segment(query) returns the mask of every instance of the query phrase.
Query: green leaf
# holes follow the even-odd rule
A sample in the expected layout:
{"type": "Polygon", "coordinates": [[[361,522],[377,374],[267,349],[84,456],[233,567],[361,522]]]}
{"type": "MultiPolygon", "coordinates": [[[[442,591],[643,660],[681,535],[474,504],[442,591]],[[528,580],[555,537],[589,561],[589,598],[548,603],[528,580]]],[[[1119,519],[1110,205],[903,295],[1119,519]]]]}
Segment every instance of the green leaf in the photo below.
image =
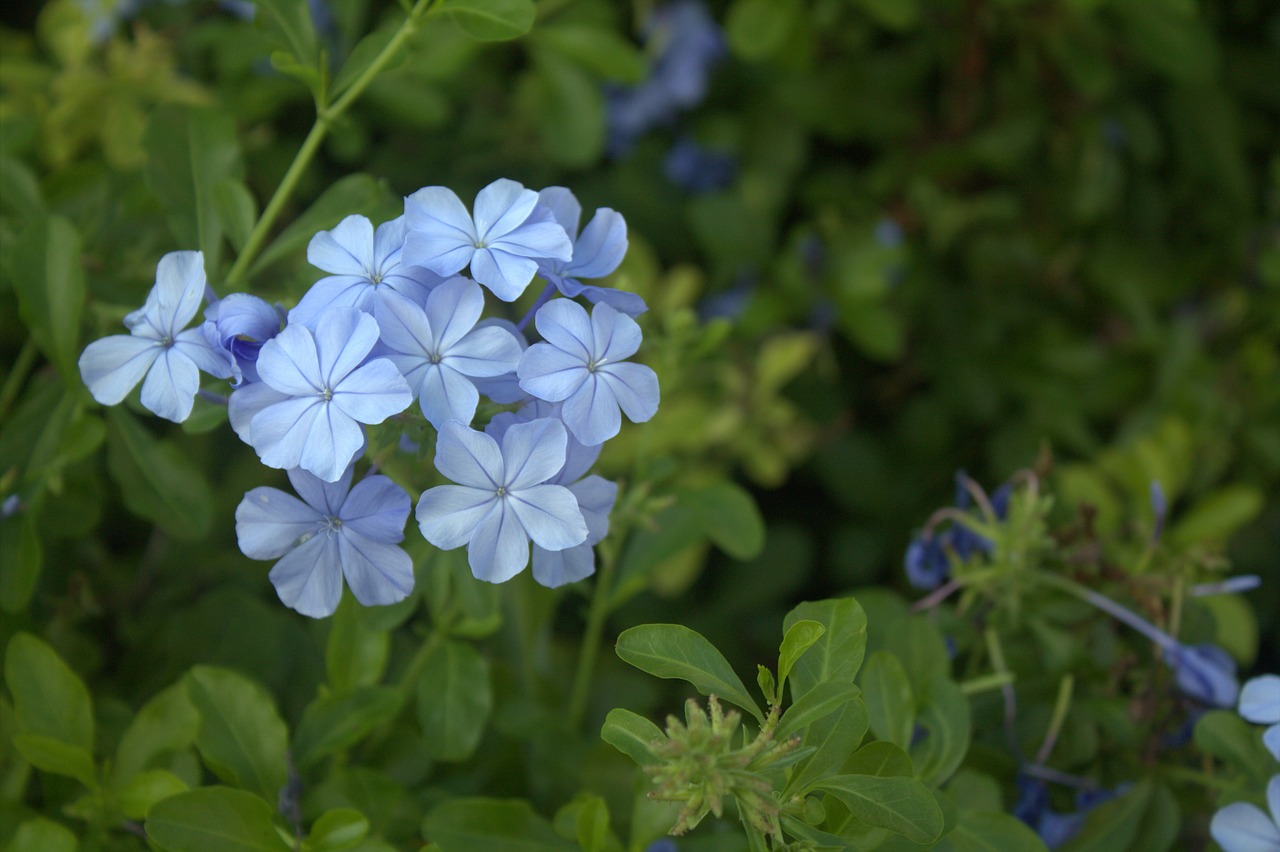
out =
{"type": "Polygon", "coordinates": [[[932,843],[941,835],[944,825],[942,810],[926,786],[914,778],[855,775],[841,775],[825,779],[815,784],[814,788],[827,792],[839,799],[856,818],[869,825],[887,829],[918,843],[932,843]]]}
{"type": "Polygon", "coordinates": [[[823,625],[825,632],[793,667],[791,691],[796,701],[822,681],[832,680],[844,683],[852,683],[862,664],[867,642],[867,619],[861,607],[853,597],[802,603],[790,611],[784,619],[784,630],[788,630],[797,622],[803,620],[815,621],[823,625]]]}
{"type": "Polygon", "coordinates": [[[604,101],[599,82],[581,67],[549,49],[536,47],[532,52],[536,74],[527,80],[526,99],[523,103],[526,114],[537,125],[546,154],[562,165],[582,167],[590,165],[598,159],[604,146],[605,134],[604,101]]]}
{"type": "Polygon", "coordinates": [[[763,665],[757,665],[757,683],[761,690],[767,704],[773,706],[780,706],[781,700],[777,693],[777,684],[773,674],[768,668],[763,665]]]}
{"type": "Polygon", "coordinates": [[[336,692],[346,692],[360,686],[374,685],[381,679],[386,669],[390,645],[389,631],[370,627],[362,615],[364,608],[356,603],[353,596],[344,596],[330,623],[330,632],[326,647],[326,667],[329,683],[336,692]]]}
{"type": "Polygon", "coordinates": [[[479,798],[458,798],[445,801],[427,814],[422,823],[422,833],[425,839],[450,852],[493,852],[500,849],[506,852],[576,852],[577,846],[558,835],[548,821],[537,814],[527,802],[520,800],[503,800],[479,798]]]}
{"type": "Polygon", "coordinates": [[[318,231],[332,228],[348,215],[374,215],[387,206],[388,192],[371,176],[364,174],[353,174],[341,178],[320,195],[304,213],[294,219],[259,257],[252,265],[250,274],[255,274],[305,246],[318,231]]]}
{"type": "Polygon", "coordinates": [[[0,208],[23,216],[41,212],[46,208],[37,174],[20,159],[0,154],[0,208]]]}
{"type": "Polygon", "coordinates": [[[212,524],[212,494],[201,472],[170,443],[157,441],[125,407],[108,408],[108,465],[115,480],[120,487],[125,505],[133,512],[155,523],[175,538],[193,539],[205,536],[212,524]]]}
{"type": "Polygon", "coordinates": [[[13,698],[18,733],[54,739],[92,755],[94,741],[94,720],[89,692],[78,675],[64,663],[52,647],[29,633],[19,632],[8,643],[5,658],[5,681],[13,698]]]}
{"type": "Polygon", "coordinates": [[[153,191],[165,209],[169,225],[177,243],[184,247],[198,247],[204,254],[205,271],[215,280],[220,268],[223,230],[215,201],[215,187],[226,179],[240,179],[243,175],[243,166],[233,118],[228,114],[209,108],[165,105],[157,108],[152,115],[144,136],[144,144],[147,154],[147,177],[153,191]]]}
{"type": "Polygon", "coordinates": [[[273,808],[264,800],[247,792],[223,787],[208,787],[193,790],[164,799],[153,806],[145,825],[148,838],[166,852],[284,852],[293,848],[282,839],[273,822],[273,808]]]}
{"type": "Polygon", "coordinates": [[[54,737],[37,734],[19,734],[13,737],[14,748],[33,766],[45,772],[74,778],[93,790],[98,787],[92,755],[84,747],[70,744],[54,737]]]}
{"type": "Polygon", "coordinates": [[[586,24],[565,23],[540,27],[532,37],[536,45],[549,49],[578,64],[597,75],[623,83],[639,83],[647,74],[647,65],[641,51],[630,41],[622,37],[612,29],[586,24]]]}
{"type": "Polygon", "coordinates": [[[690,683],[703,695],[714,695],[747,711],[763,723],[764,715],[721,653],[702,635],[682,625],[668,624],[645,624],[625,630],[618,638],[616,649],[618,656],[626,662],[656,677],[681,679],[690,683]]]}
{"type": "MultiPolygon", "coordinates": [[[[336,99],[370,67],[399,31],[400,25],[387,25],[367,34],[358,42],[344,62],[331,87],[331,97],[336,99]]],[[[382,68],[382,73],[401,65],[407,55],[407,50],[402,48],[397,50],[382,68]]]]}
{"type": "Polygon", "coordinates": [[[1196,743],[1205,753],[1221,760],[1234,770],[1244,773],[1261,787],[1274,769],[1274,762],[1262,746],[1255,727],[1246,722],[1236,712],[1224,710],[1212,710],[1202,715],[1195,726],[1193,735],[1196,743]]]}
{"type": "Polygon", "coordinates": [[[631,711],[620,708],[609,710],[601,731],[601,738],[641,766],[655,765],[661,761],[654,753],[651,746],[665,739],[662,730],[653,722],[631,711]]]}
{"type": "Polygon", "coordinates": [[[873,775],[881,777],[914,776],[914,768],[911,760],[907,753],[893,743],[877,740],[865,744],[854,753],[844,764],[844,769],[848,774],[865,775],[873,775]]]}
{"type": "Polygon", "coordinates": [[[417,684],[417,714],[428,752],[435,758],[446,761],[463,761],[471,756],[479,744],[488,722],[493,703],[489,666],[486,660],[468,643],[450,640],[440,647],[429,659],[417,684]]]}
{"type": "Polygon", "coordinates": [[[199,730],[200,717],[183,684],[178,683],[158,693],[139,710],[121,738],[112,770],[113,783],[119,785],[163,756],[185,749],[192,745],[199,730]]]}
{"type": "Polygon", "coordinates": [[[812,723],[833,713],[861,694],[861,690],[853,684],[834,681],[822,681],[790,705],[782,715],[776,733],[777,738],[781,739],[802,731],[812,723]]]}
{"type": "Polygon", "coordinates": [[[857,0],[857,4],[873,19],[879,24],[889,29],[897,31],[905,31],[915,26],[919,18],[919,0],[857,0]]]}
{"type": "Polygon", "coordinates": [[[151,769],[136,774],[116,792],[116,800],[125,816],[137,820],[145,819],[154,805],[160,801],[188,790],[186,782],[169,771],[162,769],[151,769]]]}
{"type": "Polygon", "coordinates": [[[765,529],[764,520],[753,498],[745,489],[731,482],[721,481],[699,490],[694,498],[697,509],[706,519],[708,536],[715,545],[735,559],[746,560],[758,556],[764,545],[765,529]]]}
{"type": "Polygon", "coordinates": [[[914,703],[910,683],[898,659],[886,651],[877,651],[869,657],[861,675],[861,684],[869,712],[871,729],[876,736],[905,750],[909,748],[914,728],[914,703]]]}
{"type": "Polygon", "coordinates": [[[29,603],[41,573],[43,562],[43,548],[36,526],[37,517],[34,508],[24,512],[0,519],[0,610],[12,614],[24,611],[29,603]]]}
{"type": "Polygon", "coordinates": [[[41,817],[27,820],[20,824],[10,839],[7,848],[8,852],[76,852],[79,847],[75,834],[60,824],[41,817]]]}
{"type": "Polygon", "coordinates": [[[846,760],[858,747],[868,728],[867,709],[861,698],[854,698],[834,713],[811,723],[802,746],[815,749],[814,753],[801,764],[788,780],[784,794],[784,799],[794,794],[802,794],[809,791],[816,783],[840,770],[846,760]]]}
{"type": "Polygon", "coordinates": [[[734,52],[745,59],[756,60],[771,56],[783,46],[793,24],[796,10],[795,4],[787,0],[736,0],[727,13],[725,26],[729,42],[734,52]]]}
{"type": "Polygon", "coordinates": [[[1137,838],[1144,814],[1152,797],[1153,787],[1151,780],[1144,779],[1123,795],[1102,804],[1090,811],[1082,828],[1062,848],[1064,852],[1123,852],[1130,849],[1137,838]]]}
{"type": "Polygon", "coordinates": [[[369,821],[364,815],[352,809],[344,808],[327,811],[313,823],[309,839],[315,852],[336,852],[353,847],[366,837],[370,828],[369,821]]]}
{"type": "Polygon", "coordinates": [[[916,721],[925,730],[925,736],[911,748],[912,760],[919,778],[930,786],[940,786],[952,776],[962,763],[968,751],[971,733],[970,707],[967,699],[955,683],[944,677],[936,677],[925,687],[916,721]]]}
{"type": "Polygon", "coordinates": [[[1150,0],[1114,0],[1108,5],[1118,13],[1124,43],[1151,66],[1173,80],[1186,83],[1206,83],[1214,78],[1219,60],[1216,41],[1212,29],[1198,16],[1196,4],[1150,0]]]}
{"type": "Polygon", "coordinates": [[[324,695],[312,701],[304,712],[295,736],[294,754],[298,767],[306,769],[320,759],[340,750],[353,746],[381,726],[393,720],[398,714],[403,704],[404,694],[401,690],[390,687],[358,687],[348,692],[324,695]]]}
{"type": "Polygon", "coordinates": [[[86,299],[81,240],[74,226],[63,217],[51,215],[35,219],[20,232],[12,258],[12,279],[20,314],[39,348],[57,368],[64,382],[79,385],[78,361],[80,336],[80,320],[86,299]]]}
{"type": "Polygon", "coordinates": [[[1169,543],[1177,548],[1214,541],[1219,542],[1224,541],[1255,518],[1261,512],[1264,502],[1262,494],[1256,487],[1238,484],[1226,486],[1199,499],[1169,532],[1169,543]]]}
{"type": "Polygon", "coordinates": [[[612,836],[610,830],[610,818],[606,802],[599,796],[589,796],[579,803],[576,812],[574,833],[582,852],[605,852],[610,849],[619,848],[617,841],[612,836]]]}
{"type": "Polygon", "coordinates": [[[246,185],[240,180],[229,176],[216,182],[213,186],[212,197],[213,207],[222,228],[236,251],[242,250],[248,239],[257,220],[258,212],[256,200],[246,185]]]}
{"type": "Polygon", "coordinates": [[[208,666],[195,666],[185,678],[189,697],[200,714],[200,727],[195,743],[205,763],[220,779],[258,794],[268,801],[274,802],[287,777],[287,730],[268,693],[261,686],[235,671],[208,666]]]}
{"type": "Polygon", "coordinates": [[[475,39],[482,41],[497,41],[513,39],[525,34],[531,29],[535,18],[535,7],[532,0],[445,0],[437,9],[450,17],[462,32],[475,39]]]}
{"type": "Polygon", "coordinates": [[[960,812],[959,823],[945,836],[956,852],[1043,852],[1045,845],[1036,832],[1020,819],[1004,813],[966,810],[960,812]]]}
{"type": "Polygon", "coordinates": [[[318,42],[307,0],[256,0],[257,10],[254,21],[266,34],[279,51],[288,55],[296,65],[317,67],[319,54],[318,42]]]}
{"type": "Polygon", "coordinates": [[[796,661],[817,642],[825,632],[825,628],[820,622],[809,620],[800,620],[790,624],[787,628],[779,650],[778,675],[778,688],[781,692],[796,661]]]}

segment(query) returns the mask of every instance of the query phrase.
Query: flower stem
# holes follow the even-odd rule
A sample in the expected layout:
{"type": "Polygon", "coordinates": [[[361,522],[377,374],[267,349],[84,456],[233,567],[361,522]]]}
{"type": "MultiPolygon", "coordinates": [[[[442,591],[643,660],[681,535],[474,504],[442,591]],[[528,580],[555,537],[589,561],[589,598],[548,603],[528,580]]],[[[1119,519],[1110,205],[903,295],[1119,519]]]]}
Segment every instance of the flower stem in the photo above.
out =
{"type": "Polygon", "coordinates": [[[3,420],[22,386],[27,375],[31,370],[35,362],[37,351],[34,339],[28,337],[20,351],[0,390],[0,421],[3,420]]]}
{"type": "Polygon", "coordinates": [[[586,708],[588,693],[609,607],[615,570],[615,555],[612,547],[603,544],[597,549],[601,564],[593,593],[572,687],[568,714],[569,724],[572,729],[577,729],[582,723],[586,708]]]}
{"type": "Polygon", "coordinates": [[[1035,758],[1036,764],[1045,764],[1051,754],[1069,710],[1073,692],[1074,680],[1072,674],[1065,674],[1061,681],[1049,727],[1041,747],[1035,758]]]}
{"type": "Polygon", "coordinates": [[[1108,598],[1065,578],[1046,573],[1037,573],[1033,575],[1038,582],[1056,587],[1092,605],[1139,632],[1165,651],[1173,650],[1178,644],[1173,638],[1133,612],[1108,598]]]}

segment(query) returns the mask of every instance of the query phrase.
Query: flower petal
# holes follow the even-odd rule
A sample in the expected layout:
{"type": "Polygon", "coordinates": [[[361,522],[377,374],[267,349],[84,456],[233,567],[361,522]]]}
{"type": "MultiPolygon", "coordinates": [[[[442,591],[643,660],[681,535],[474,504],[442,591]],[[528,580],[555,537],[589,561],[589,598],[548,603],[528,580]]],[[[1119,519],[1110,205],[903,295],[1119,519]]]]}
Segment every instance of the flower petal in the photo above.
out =
{"type": "Polygon", "coordinates": [[[260,351],[257,367],[261,380],[279,392],[292,396],[319,395],[323,382],[312,332],[303,326],[290,323],[278,335],[265,343],[260,351]]]}
{"type": "Polygon", "coordinates": [[[202,253],[198,251],[180,251],[165,254],[158,263],[155,287],[157,313],[153,319],[168,337],[173,337],[189,323],[196,313],[204,294],[206,281],[202,253]]]}
{"type": "Polygon", "coordinates": [[[509,492],[508,502],[529,538],[546,550],[558,550],[584,543],[588,535],[588,529],[576,499],[566,487],[553,485],[539,485],[509,492]]]}
{"type": "Polygon", "coordinates": [[[421,189],[405,198],[405,216],[407,231],[401,257],[401,264],[424,267],[439,275],[446,276],[455,274],[468,264],[478,241],[474,225],[465,207],[455,193],[444,187],[434,186],[421,189]]]}
{"type": "Polygon", "coordinates": [[[618,491],[617,484],[595,475],[591,475],[567,487],[577,501],[588,528],[587,543],[594,545],[606,537],[609,527],[609,516],[615,503],[618,491]]]}
{"type": "Polygon", "coordinates": [[[268,575],[281,601],[286,605],[304,615],[316,618],[331,616],[340,601],[342,589],[342,568],[338,545],[333,536],[321,533],[301,544],[286,554],[277,562],[268,575]]]}
{"type": "Polygon", "coordinates": [[[471,260],[471,273],[475,280],[489,288],[500,300],[512,302],[524,292],[537,270],[537,264],[534,260],[492,247],[476,250],[471,260]]]}
{"type": "Polygon", "coordinates": [[[545,587],[554,588],[583,579],[594,573],[594,551],[591,545],[586,543],[558,551],[549,551],[535,545],[533,549],[532,564],[532,572],[535,580],[545,587]]]}
{"type": "Polygon", "coordinates": [[[520,380],[520,387],[526,392],[546,402],[560,402],[577,392],[583,384],[593,378],[585,363],[574,353],[569,353],[548,343],[538,343],[532,345],[522,354],[517,366],[517,374],[520,380]]]}
{"type": "Polygon", "coordinates": [[[191,361],[199,370],[220,379],[231,378],[234,360],[229,352],[215,348],[210,342],[199,326],[181,332],[176,336],[172,350],[191,361]]]}
{"type": "Polygon", "coordinates": [[[327,482],[333,482],[339,479],[364,446],[364,433],[360,426],[350,417],[333,404],[319,406],[319,412],[303,445],[299,465],[327,482]]]}
{"type": "Polygon", "coordinates": [[[572,191],[567,188],[559,186],[551,186],[538,192],[539,203],[550,212],[556,223],[560,225],[571,239],[575,238],[578,232],[581,214],[581,205],[572,191]]]}
{"type": "Polygon", "coordinates": [[[628,247],[626,223],[622,215],[609,208],[600,208],[595,214],[575,242],[572,258],[563,271],[563,275],[578,278],[602,278],[614,272],[623,260],[628,247]]]}
{"type": "Polygon", "coordinates": [[[254,417],[267,407],[291,399],[288,395],[281,393],[263,382],[240,385],[230,396],[228,406],[228,417],[233,429],[243,442],[253,446],[251,424],[254,417]]]}
{"type": "Polygon", "coordinates": [[[329,310],[344,307],[355,307],[366,312],[371,310],[375,288],[365,276],[328,276],[315,282],[299,302],[288,314],[288,321],[315,329],[319,321],[329,310]]]}
{"type": "Polygon", "coordinates": [[[380,338],[384,346],[395,352],[424,358],[436,349],[435,336],[423,308],[409,298],[393,293],[380,298],[375,305],[375,314],[380,330],[380,338]]]}
{"type": "Polygon", "coordinates": [[[468,378],[454,369],[443,364],[431,364],[422,375],[422,383],[418,388],[418,401],[422,408],[422,413],[432,425],[438,429],[451,419],[470,426],[480,400],[480,393],[468,378]]]}
{"type": "Polygon", "coordinates": [[[529,560],[529,539],[516,513],[512,511],[506,500],[498,500],[494,510],[484,517],[476,528],[468,546],[468,560],[474,576],[478,579],[493,583],[506,582],[525,568],[529,560]]]}
{"type": "Polygon", "coordinates": [[[601,444],[618,434],[621,424],[618,400],[613,390],[613,383],[603,379],[603,373],[599,371],[593,374],[563,403],[562,416],[565,424],[573,435],[586,446],[601,444]]]}
{"type": "Polygon", "coordinates": [[[323,516],[330,517],[338,517],[347,498],[355,468],[350,464],[340,477],[332,482],[326,481],[301,468],[290,469],[287,473],[289,480],[295,491],[305,502],[323,516]]]}
{"type": "Polygon", "coordinates": [[[373,257],[373,271],[380,272],[385,276],[393,267],[399,265],[399,258],[408,229],[406,216],[402,215],[378,225],[374,234],[373,257]]]}
{"type": "Polygon", "coordinates": [[[567,435],[564,425],[557,419],[543,418],[524,423],[516,423],[507,428],[502,440],[502,453],[505,475],[503,484],[509,491],[515,491],[545,482],[557,473],[564,465],[567,442],[567,435]]]}
{"type": "Polygon", "coordinates": [[[235,512],[237,540],[241,551],[252,559],[276,559],[291,550],[305,534],[315,534],[323,520],[321,513],[297,498],[278,489],[264,486],[255,488],[246,493],[235,512]]]}
{"type": "Polygon", "coordinates": [[[527,220],[538,202],[538,194],[515,181],[503,178],[494,181],[479,191],[475,199],[473,218],[479,241],[487,244],[514,230],[527,220]]]}
{"type": "Polygon", "coordinates": [[[402,541],[404,537],[404,526],[411,509],[411,501],[407,492],[390,478],[380,475],[372,475],[365,478],[352,489],[338,512],[345,528],[371,540],[392,544],[402,541]]]}
{"type": "Polygon", "coordinates": [[[1239,699],[1239,714],[1246,720],[1256,724],[1271,724],[1280,723],[1280,675],[1268,674],[1253,678],[1245,683],[1239,699]]]}
{"type": "Polygon", "coordinates": [[[1280,724],[1276,724],[1268,728],[1263,735],[1263,741],[1264,745],[1271,753],[1277,761],[1280,761],[1280,724]]]}
{"type": "Polygon", "coordinates": [[[405,551],[396,545],[368,538],[350,529],[345,529],[337,537],[343,574],[355,597],[363,606],[388,605],[401,601],[411,593],[414,585],[413,562],[405,551]]]}
{"type": "Polygon", "coordinates": [[[183,422],[189,417],[199,385],[199,371],[193,361],[171,347],[161,353],[148,372],[142,387],[141,400],[143,406],[157,415],[173,422],[183,422]]]}
{"type": "Polygon", "coordinates": [[[269,467],[284,469],[299,467],[304,446],[309,437],[314,422],[326,406],[321,397],[303,398],[287,397],[279,402],[265,406],[252,418],[249,430],[252,445],[263,463],[269,467]]]}
{"type": "Polygon", "coordinates": [[[442,363],[466,375],[474,377],[494,377],[516,371],[522,352],[520,345],[516,338],[503,328],[491,326],[473,330],[449,348],[442,363]]]}
{"type": "Polygon", "coordinates": [[[427,299],[425,313],[440,353],[446,352],[474,328],[484,308],[484,297],[479,285],[468,279],[459,277],[448,280],[433,289],[427,299]]]}
{"type": "Polygon", "coordinates": [[[458,484],[494,492],[505,482],[503,455],[497,443],[493,438],[456,421],[449,421],[440,426],[435,455],[435,466],[441,474],[458,484]]]}
{"type": "Polygon", "coordinates": [[[513,230],[499,235],[496,228],[486,243],[490,248],[497,249],[515,256],[533,259],[568,261],[573,255],[573,246],[565,229],[556,222],[551,211],[543,207],[536,207],[522,224],[513,230]]]}
{"type": "Polygon", "coordinates": [[[660,393],[657,376],[652,369],[646,366],[629,362],[605,365],[596,372],[608,383],[623,410],[632,422],[645,422],[653,417],[659,405],[660,393]]]}
{"type": "Polygon", "coordinates": [[[1210,834],[1226,852],[1266,852],[1280,847],[1280,828],[1256,806],[1242,802],[1236,802],[1221,809],[1214,816],[1210,825],[1210,834]]]}
{"type": "Polygon", "coordinates": [[[444,550],[450,550],[470,542],[480,523],[495,508],[498,501],[495,491],[455,485],[444,485],[429,489],[421,496],[416,511],[416,518],[423,536],[428,542],[444,550]]]}
{"type": "Polygon", "coordinates": [[[315,343],[320,374],[326,386],[335,390],[343,381],[368,355],[379,338],[379,326],[373,316],[351,307],[328,310],[315,327],[315,343]]]}
{"type": "Polygon", "coordinates": [[[634,354],[638,349],[642,340],[642,332],[634,319],[616,310],[606,302],[594,306],[591,317],[594,345],[594,359],[600,362],[612,363],[622,361],[634,354]]]}
{"type": "Polygon", "coordinates": [[[374,258],[374,230],[371,221],[362,215],[349,215],[331,230],[318,232],[308,244],[307,259],[313,266],[332,274],[348,276],[367,276],[372,269],[374,258]]]}
{"type": "Polygon", "coordinates": [[[547,343],[575,357],[585,364],[597,355],[591,319],[583,307],[568,299],[554,299],[539,309],[535,317],[535,327],[547,343]]]}
{"type": "Polygon", "coordinates": [[[372,425],[379,424],[388,418],[404,411],[413,401],[413,394],[399,369],[390,361],[385,358],[375,358],[347,375],[333,390],[332,402],[335,406],[355,421],[372,425]]]}
{"type": "Polygon", "coordinates": [[[90,343],[85,349],[78,362],[82,379],[96,401],[104,405],[115,405],[122,401],[143,378],[156,359],[165,350],[154,340],[137,336],[113,335],[90,343]]]}

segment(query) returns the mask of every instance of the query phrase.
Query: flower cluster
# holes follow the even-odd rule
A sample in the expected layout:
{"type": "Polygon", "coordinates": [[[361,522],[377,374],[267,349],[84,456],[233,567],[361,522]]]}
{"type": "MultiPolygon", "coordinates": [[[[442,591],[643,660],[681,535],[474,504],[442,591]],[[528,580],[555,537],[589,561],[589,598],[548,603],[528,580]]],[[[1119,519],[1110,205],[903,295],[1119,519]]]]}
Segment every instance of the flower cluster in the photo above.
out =
{"type": "Polygon", "coordinates": [[[474,576],[495,583],[512,578],[532,561],[535,580],[551,587],[578,580],[594,572],[593,545],[604,539],[618,487],[588,472],[605,442],[620,432],[622,415],[637,423],[655,415],[660,393],[655,372],[630,360],[642,343],[636,317],[647,309],[638,295],[582,282],[612,274],[627,251],[626,225],[620,213],[601,208],[579,233],[581,206],[569,190],[556,186],[537,192],[504,178],[480,190],[471,212],[449,188],[429,186],[405,198],[405,215],[377,226],[357,214],[314,236],[306,251],[309,262],[325,273],[288,313],[255,296],[237,292],[219,300],[207,286],[200,252],[176,252],[163,257],[147,304],[124,319],[129,332],[90,343],[80,358],[81,377],[99,403],[117,404],[142,382],[141,405],[177,423],[190,416],[203,372],[232,382],[227,414],[233,429],[266,466],[285,470],[301,500],[273,488],[253,488],[236,510],[237,536],[245,555],[278,561],[269,575],[283,603],[309,616],[326,616],[337,608],[344,578],[361,604],[388,604],[405,598],[414,586],[411,560],[399,546],[411,505],[407,491],[388,477],[371,473],[353,486],[355,466],[368,447],[367,427],[420,415],[438,431],[434,468],[452,483],[427,489],[415,513],[424,538],[444,550],[466,545],[474,576]],[[505,304],[520,298],[537,276],[547,283],[521,321],[483,317],[486,289],[505,304]],[[473,426],[483,397],[508,408],[479,430],[473,426]],[[201,325],[189,328],[203,298],[208,301],[201,325]],[[539,340],[524,337],[531,319],[539,340]]]}

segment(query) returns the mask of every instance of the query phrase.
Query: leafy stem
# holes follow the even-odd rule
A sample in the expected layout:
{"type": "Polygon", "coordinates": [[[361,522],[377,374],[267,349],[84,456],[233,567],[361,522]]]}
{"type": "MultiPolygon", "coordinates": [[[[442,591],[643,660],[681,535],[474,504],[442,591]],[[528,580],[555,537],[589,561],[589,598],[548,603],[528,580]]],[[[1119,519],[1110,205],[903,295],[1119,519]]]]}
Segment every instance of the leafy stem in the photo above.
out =
{"type": "Polygon", "coordinates": [[[616,568],[617,551],[608,537],[597,548],[600,565],[593,593],[572,686],[568,714],[569,724],[572,729],[580,728],[585,713],[589,690],[612,594],[616,568]]]}

